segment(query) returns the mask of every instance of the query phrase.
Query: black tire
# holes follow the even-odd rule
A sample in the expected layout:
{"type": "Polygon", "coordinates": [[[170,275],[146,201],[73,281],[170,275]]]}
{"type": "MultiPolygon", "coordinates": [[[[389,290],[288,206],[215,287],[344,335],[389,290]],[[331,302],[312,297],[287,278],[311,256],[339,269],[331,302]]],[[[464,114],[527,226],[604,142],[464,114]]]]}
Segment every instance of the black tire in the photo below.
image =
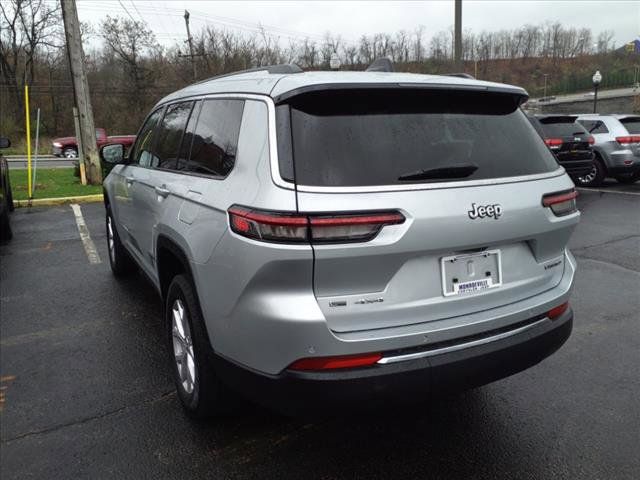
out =
{"type": "Polygon", "coordinates": [[[166,295],[165,316],[169,351],[171,359],[173,375],[178,395],[185,411],[191,418],[202,419],[227,414],[232,411],[232,406],[235,402],[235,396],[219,379],[214,372],[215,357],[209,339],[194,286],[189,276],[184,274],[180,274],[173,278],[166,295]],[[187,316],[183,320],[188,326],[188,330],[184,328],[185,335],[181,335],[174,322],[174,310],[177,306],[178,300],[182,306],[183,314],[187,316]],[[192,346],[190,350],[194,373],[193,382],[183,381],[180,371],[179,363],[184,366],[188,362],[189,352],[188,346],[192,346]],[[185,341],[184,336],[191,339],[185,341]],[[182,357],[179,362],[178,357],[182,357]]]}
{"type": "Polygon", "coordinates": [[[575,182],[578,186],[591,187],[597,187],[601,186],[606,176],[606,169],[601,159],[597,156],[593,162],[593,167],[592,171],[588,174],[584,176],[576,178],[575,182]]]}
{"type": "Polygon", "coordinates": [[[640,171],[637,172],[632,174],[615,176],[615,178],[619,183],[626,184],[632,184],[640,180],[640,171]]]}
{"type": "Polygon", "coordinates": [[[109,260],[112,272],[117,277],[124,277],[129,275],[137,269],[135,263],[120,240],[110,209],[107,205],[106,212],[105,225],[106,231],[109,260]]]}
{"type": "Polygon", "coordinates": [[[13,235],[12,230],[10,225],[9,212],[9,208],[7,204],[3,211],[0,215],[0,243],[5,243],[11,240],[13,235]]]}

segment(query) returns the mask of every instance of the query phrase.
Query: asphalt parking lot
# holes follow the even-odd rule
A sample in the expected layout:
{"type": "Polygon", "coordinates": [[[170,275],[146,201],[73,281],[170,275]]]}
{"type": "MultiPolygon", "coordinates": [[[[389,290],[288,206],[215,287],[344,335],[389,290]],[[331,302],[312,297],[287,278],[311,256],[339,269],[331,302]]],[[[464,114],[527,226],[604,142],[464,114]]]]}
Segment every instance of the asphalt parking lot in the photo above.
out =
{"type": "Polygon", "coordinates": [[[440,399],[406,411],[393,410],[341,418],[291,419],[251,406],[243,406],[235,417],[198,424],[184,417],[173,389],[160,323],[161,305],[154,291],[141,277],[119,283],[109,272],[101,204],[84,204],[80,207],[101,262],[89,263],[71,206],[15,210],[12,218],[14,240],[0,249],[1,478],[353,478],[524,478],[640,479],[640,183],[624,187],[611,183],[600,192],[582,190],[578,202],[584,216],[570,243],[579,265],[572,303],[575,313],[574,333],[561,350],[530,370],[493,384],[453,397],[440,399]]]}

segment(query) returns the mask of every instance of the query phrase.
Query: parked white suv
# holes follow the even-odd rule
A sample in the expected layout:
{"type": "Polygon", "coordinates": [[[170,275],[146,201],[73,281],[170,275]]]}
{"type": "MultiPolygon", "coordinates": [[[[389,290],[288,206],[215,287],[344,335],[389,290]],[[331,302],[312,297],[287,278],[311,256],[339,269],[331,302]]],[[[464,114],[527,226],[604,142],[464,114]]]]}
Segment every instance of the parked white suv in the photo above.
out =
{"type": "Polygon", "coordinates": [[[573,183],[518,107],[528,98],[522,88],[464,78],[384,72],[303,72],[295,66],[277,66],[216,78],[193,85],[163,98],[148,115],[127,157],[121,144],[102,147],[102,160],[117,163],[104,183],[110,262],[116,276],[130,272],[135,264],[147,275],[164,300],[167,334],[179,396],[188,412],[199,417],[224,409],[232,391],[291,413],[315,407],[371,404],[387,397],[414,399],[429,394],[485,384],[534,365],[560,347],[571,333],[573,313],[568,305],[576,264],[566,245],[579,219],[573,183]]]}
{"type": "Polygon", "coordinates": [[[640,115],[579,115],[578,120],[595,139],[593,147],[595,154],[594,164],[591,173],[576,179],[577,185],[590,186],[600,186],[606,177],[613,177],[621,183],[634,183],[640,179],[640,115]]]}

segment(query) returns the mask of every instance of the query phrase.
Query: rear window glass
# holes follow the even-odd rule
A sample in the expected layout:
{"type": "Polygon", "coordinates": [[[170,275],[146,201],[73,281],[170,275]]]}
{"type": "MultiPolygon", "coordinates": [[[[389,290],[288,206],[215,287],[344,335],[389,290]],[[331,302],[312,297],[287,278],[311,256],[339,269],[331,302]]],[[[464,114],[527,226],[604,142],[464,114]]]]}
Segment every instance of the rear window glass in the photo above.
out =
{"type": "Polygon", "coordinates": [[[579,120],[579,123],[583,125],[586,130],[590,133],[594,134],[609,133],[609,131],[603,121],[597,120],[598,121],[589,120],[579,120]]]}
{"type": "Polygon", "coordinates": [[[630,134],[640,134],[640,117],[631,117],[625,118],[620,120],[626,129],[630,134]]]}
{"type": "Polygon", "coordinates": [[[587,133],[583,126],[578,123],[574,120],[551,120],[541,119],[541,125],[546,138],[557,137],[565,137],[585,134],[587,133]]]}
{"type": "Polygon", "coordinates": [[[449,181],[477,180],[545,173],[557,169],[557,163],[511,95],[482,92],[396,90],[364,90],[315,92],[290,99],[292,151],[297,184],[313,186],[367,186],[449,181]],[[428,171],[427,178],[417,178],[415,174],[428,171]]]}

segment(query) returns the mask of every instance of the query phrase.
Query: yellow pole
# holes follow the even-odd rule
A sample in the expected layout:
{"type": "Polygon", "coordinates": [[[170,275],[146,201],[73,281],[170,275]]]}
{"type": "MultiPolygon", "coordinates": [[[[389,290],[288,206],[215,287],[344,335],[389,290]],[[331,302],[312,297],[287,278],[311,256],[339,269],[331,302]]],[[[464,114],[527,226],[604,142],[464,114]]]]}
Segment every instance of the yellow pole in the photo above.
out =
{"type": "Polygon", "coordinates": [[[31,164],[31,146],[30,123],[29,102],[29,98],[28,85],[25,85],[25,105],[26,125],[27,147],[28,174],[28,189],[29,199],[33,198],[32,197],[32,187],[31,164]]]}

